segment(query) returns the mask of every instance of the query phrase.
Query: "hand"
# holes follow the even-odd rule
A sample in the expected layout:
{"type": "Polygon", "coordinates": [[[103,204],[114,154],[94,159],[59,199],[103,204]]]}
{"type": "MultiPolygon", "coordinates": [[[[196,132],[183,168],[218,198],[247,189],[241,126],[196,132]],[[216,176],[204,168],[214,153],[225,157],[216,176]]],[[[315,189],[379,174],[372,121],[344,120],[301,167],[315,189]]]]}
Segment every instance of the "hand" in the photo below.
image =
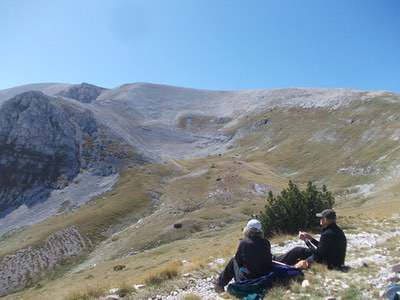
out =
{"type": "Polygon", "coordinates": [[[305,232],[299,231],[299,239],[304,241],[309,240],[313,239],[311,238],[313,237],[309,234],[305,232]]]}
{"type": "Polygon", "coordinates": [[[300,261],[297,263],[296,263],[294,267],[300,269],[304,270],[307,269],[308,269],[309,265],[308,261],[306,260],[302,260],[300,261]]]}

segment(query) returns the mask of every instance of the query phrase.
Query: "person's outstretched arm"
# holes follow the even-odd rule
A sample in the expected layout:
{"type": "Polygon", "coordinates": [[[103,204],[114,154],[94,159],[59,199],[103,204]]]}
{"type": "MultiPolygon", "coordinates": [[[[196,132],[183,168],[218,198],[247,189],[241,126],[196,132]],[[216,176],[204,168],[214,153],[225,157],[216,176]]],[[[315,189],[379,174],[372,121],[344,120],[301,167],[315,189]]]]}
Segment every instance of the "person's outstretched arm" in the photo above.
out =
{"type": "Polygon", "coordinates": [[[299,232],[299,238],[304,241],[310,241],[314,246],[318,247],[319,241],[314,238],[313,237],[313,236],[306,232],[299,232]]]}

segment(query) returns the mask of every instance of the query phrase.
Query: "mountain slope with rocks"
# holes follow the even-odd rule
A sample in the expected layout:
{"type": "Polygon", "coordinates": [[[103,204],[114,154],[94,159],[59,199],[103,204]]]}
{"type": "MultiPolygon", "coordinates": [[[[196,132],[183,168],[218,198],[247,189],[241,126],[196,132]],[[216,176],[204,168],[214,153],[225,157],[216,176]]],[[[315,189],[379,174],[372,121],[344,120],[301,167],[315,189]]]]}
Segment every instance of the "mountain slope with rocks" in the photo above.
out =
{"type": "MultiPolygon", "coordinates": [[[[267,191],[278,192],[290,179],[301,185],[312,179],[317,185],[326,184],[335,193],[338,210],[349,216],[361,212],[375,218],[388,217],[397,206],[400,183],[397,176],[400,163],[400,95],[387,92],[373,92],[342,89],[291,89],[228,91],[210,91],[144,83],[126,84],[111,90],[86,83],[78,84],[45,83],[23,86],[0,91],[0,256],[13,255],[23,248],[41,252],[49,236],[68,228],[74,228],[86,243],[68,269],[60,268],[61,260],[51,267],[52,272],[63,269],[61,279],[49,280],[42,274],[28,281],[30,285],[40,280],[45,289],[23,291],[10,296],[34,299],[61,299],[73,290],[98,282],[123,280],[120,274],[110,270],[116,265],[128,265],[124,275],[131,278],[138,269],[142,273],[134,280],[139,284],[150,274],[174,262],[181,262],[182,253],[195,257],[190,264],[177,267],[181,271],[210,263],[210,258],[222,253],[230,255],[235,246],[240,224],[264,207],[267,191]],[[67,282],[64,292],[58,290],[67,282]]],[[[14,283],[15,289],[23,288],[24,284],[14,283]]]]}
{"type": "Polygon", "coordinates": [[[2,217],[6,217],[9,213],[23,205],[30,207],[49,198],[52,190],[59,190],[68,186],[76,176],[84,170],[99,176],[107,176],[117,172],[118,165],[124,159],[133,158],[133,148],[128,146],[95,119],[91,111],[62,99],[54,98],[37,91],[33,91],[20,94],[3,103],[0,109],[0,139],[1,147],[0,208],[2,217]]]}

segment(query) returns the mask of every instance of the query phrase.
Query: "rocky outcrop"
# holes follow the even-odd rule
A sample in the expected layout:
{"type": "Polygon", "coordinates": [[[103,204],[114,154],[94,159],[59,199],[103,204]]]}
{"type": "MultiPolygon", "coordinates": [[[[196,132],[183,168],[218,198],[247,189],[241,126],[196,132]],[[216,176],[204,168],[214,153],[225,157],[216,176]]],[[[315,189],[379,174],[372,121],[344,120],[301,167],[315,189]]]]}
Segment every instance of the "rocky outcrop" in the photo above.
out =
{"type": "Polygon", "coordinates": [[[47,96],[37,91],[31,91],[19,95],[5,102],[0,110],[0,216],[5,214],[23,204],[32,205],[47,198],[51,190],[63,188],[83,169],[87,169],[98,175],[105,176],[115,172],[119,161],[130,155],[133,150],[111,133],[95,119],[92,112],[65,100],[47,96]]]}
{"type": "Polygon", "coordinates": [[[7,101],[0,110],[0,210],[4,211],[17,206],[25,200],[35,201],[46,196],[48,189],[56,188],[64,185],[78,173],[80,168],[79,157],[79,144],[76,139],[77,129],[65,111],[59,106],[52,102],[51,98],[39,92],[26,92],[7,101]],[[28,196],[27,191],[31,191],[28,196]]]}
{"type": "Polygon", "coordinates": [[[12,255],[8,255],[0,259],[0,296],[2,296],[23,288],[33,283],[38,280],[47,272],[53,270],[63,262],[69,259],[75,258],[83,254],[89,247],[89,243],[83,238],[75,227],[70,227],[52,234],[47,239],[43,245],[35,248],[29,247],[18,251],[12,255]]]}
{"type": "Polygon", "coordinates": [[[65,97],[66,97],[77,100],[83,103],[89,103],[93,101],[106,89],[93,85],[87,83],[83,83],[81,84],[72,86],[66,90],[60,92],[58,95],[65,97]]]}
{"type": "Polygon", "coordinates": [[[211,132],[216,131],[225,125],[233,119],[226,117],[219,117],[197,114],[184,114],[179,116],[177,120],[177,127],[191,132],[211,132]]]}

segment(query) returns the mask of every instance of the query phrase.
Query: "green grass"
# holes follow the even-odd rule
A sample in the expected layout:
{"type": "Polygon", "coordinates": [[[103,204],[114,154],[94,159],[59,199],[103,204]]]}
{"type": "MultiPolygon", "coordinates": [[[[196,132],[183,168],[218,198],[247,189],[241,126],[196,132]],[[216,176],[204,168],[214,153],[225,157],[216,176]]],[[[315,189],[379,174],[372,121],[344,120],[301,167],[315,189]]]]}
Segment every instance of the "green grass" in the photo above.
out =
{"type": "Polygon", "coordinates": [[[358,300],[362,298],[362,290],[360,290],[360,288],[356,286],[351,286],[347,289],[343,290],[340,294],[341,298],[344,300],[358,300]]]}

